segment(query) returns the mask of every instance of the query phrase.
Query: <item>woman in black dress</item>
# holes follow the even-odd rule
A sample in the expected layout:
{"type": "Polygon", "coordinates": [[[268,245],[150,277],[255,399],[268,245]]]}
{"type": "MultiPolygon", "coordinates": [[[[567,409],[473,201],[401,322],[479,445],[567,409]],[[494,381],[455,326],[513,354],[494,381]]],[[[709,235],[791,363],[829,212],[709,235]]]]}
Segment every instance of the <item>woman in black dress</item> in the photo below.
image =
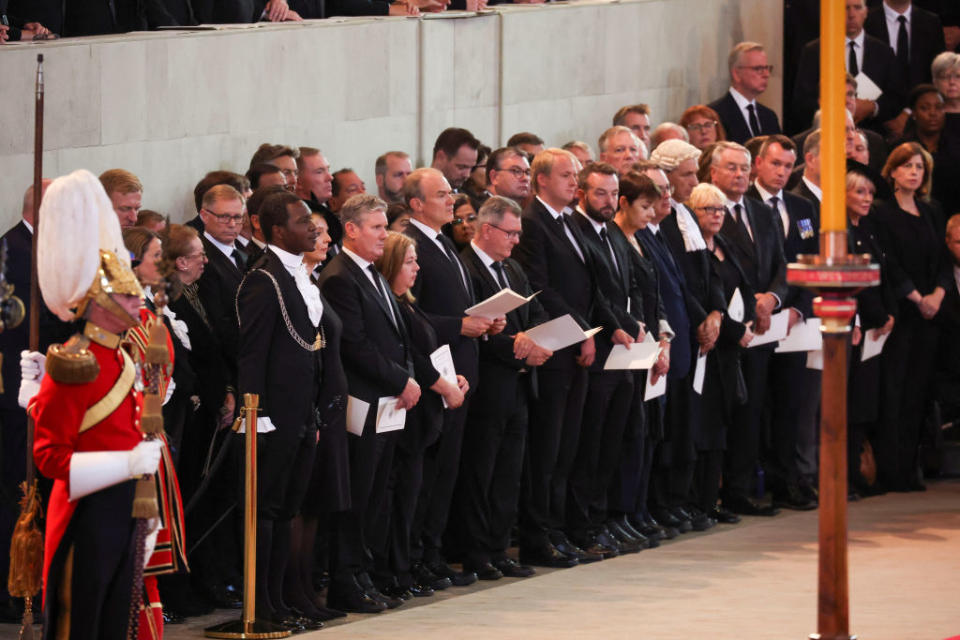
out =
{"type": "Polygon", "coordinates": [[[878,205],[875,214],[881,247],[887,257],[891,285],[898,304],[897,321],[882,354],[882,387],[881,424],[875,446],[879,473],[886,488],[899,491],[924,490],[918,466],[918,450],[921,430],[929,405],[929,384],[937,341],[937,326],[931,321],[939,309],[946,290],[937,283],[943,259],[944,245],[944,227],[938,206],[926,199],[930,191],[932,159],[919,143],[909,142],[899,145],[890,155],[881,173],[894,191],[892,198],[878,205]]]}
{"type": "Polygon", "coordinates": [[[869,254],[872,261],[880,266],[881,282],[879,286],[865,289],[856,295],[859,325],[854,329],[848,379],[848,483],[851,491],[863,494],[879,493],[883,489],[877,484],[871,486],[861,472],[861,455],[866,443],[876,441],[876,430],[879,411],[881,358],[877,357],[861,360],[865,341],[878,340],[893,329],[897,305],[892,292],[886,258],[877,238],[877,230],[870,217],[876,189],[888,191],[881,177],[866,166],[854,161],[848,161],[846,184],[846,209],[848,221],[848,246],[851,254],[869,254]]]}
{"type": "Polygon", "coordinates": [[[407,599],[412,596],[431,596],[433,592],[424,568],[411,566],[410,533],[421,485],[424,451],[439,437],[443,419],[444,402],[448,408],[458,408],[463,402],[469,385],[463,376],[457,374],[455,383],[446,380],[432,364],[430,356],[439,346],[436,333],[428,318],[419,308],[410,292],[419,271],[415,241],[407,235],[391,231],[386,239],[383,254],[375,264],[390,285],[411,340],[415,379],[424,391],[417,405],[406,413],[406,423],[395,453],[388,503],[384,509],[382,521],[389,528],[387,558],[375,560],[374,582],[381,592],[391,597],[407,599]]]}
{"type": "MultiPolygon", "coordinates": [[[[702,391],[701,429],[696,438],[697,464],[694,489],[699,508],[709,514],[725,515],[717,507],[727,430],[731,424],[733,410],[746,401],[746,389],[739,356],[753,338],[752,327],[753,304],[743,304],[743,314],[735,318],[729,313],[723,314],[719,335],[715,344],[707,353],[702,391]]],[[[724,238],[718,235],[724,219],[726,199],[722,191],[712,184],[704,183],[695,187],[687,204],[695,214],[703,237],[710,255],[711,283],[722,288],[723,299],[729,303],[738,289],[743,301],[753,301],[754,295],[742,270],[729,251],[724,238]]],[[[729,517],[718,521],[732,522],[729,517]]]]}

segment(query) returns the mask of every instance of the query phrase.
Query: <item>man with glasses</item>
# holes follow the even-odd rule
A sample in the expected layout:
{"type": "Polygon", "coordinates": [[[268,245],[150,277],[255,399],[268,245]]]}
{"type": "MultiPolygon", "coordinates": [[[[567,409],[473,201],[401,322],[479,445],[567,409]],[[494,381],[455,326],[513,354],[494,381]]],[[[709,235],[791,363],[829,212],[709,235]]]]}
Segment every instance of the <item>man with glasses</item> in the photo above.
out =
{"type": "Polygon", "coordinates": [[[782,133],[776,113],[767,107],[757,102],[757,98],[766,90],[773,67],[769,63],[763,45],[755,42],[741,42],[732,49],[729,55],[728,64],[731,81],[730,89],[724,96],[708,105],[718,113],[727,135],[727,139],[741,144],[756,136],[782,133]]]}
{"type": "Polygon", "coordinates": [[[488,186],[486,192],[486,197],[494,195],[509,198],[522,205],[530,196],[530,180],[531,172],[529,163],[525,154],[520,148],[507,146],[496,150],[491,154],[486,166],[488,186]]]}

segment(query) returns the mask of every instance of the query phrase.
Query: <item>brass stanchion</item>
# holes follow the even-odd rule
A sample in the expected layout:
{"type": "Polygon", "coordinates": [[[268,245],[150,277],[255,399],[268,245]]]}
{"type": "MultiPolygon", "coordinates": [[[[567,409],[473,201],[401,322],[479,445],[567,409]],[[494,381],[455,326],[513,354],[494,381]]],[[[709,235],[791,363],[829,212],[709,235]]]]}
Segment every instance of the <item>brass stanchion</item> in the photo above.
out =
{"type": "Polygon", "coordinates": [[[266,621],[256,619],[255,612],[256,572],[256,555],[257,497],[256,429],[259,398],[256,394],[244,394],[245,436],[245,473],[244,548],[244,594],[242,619],[226,622],[206,628],[204,632],[205,637],[232,639],[264,639],[285,638],[291,636],[291,631],[266,621]]]}

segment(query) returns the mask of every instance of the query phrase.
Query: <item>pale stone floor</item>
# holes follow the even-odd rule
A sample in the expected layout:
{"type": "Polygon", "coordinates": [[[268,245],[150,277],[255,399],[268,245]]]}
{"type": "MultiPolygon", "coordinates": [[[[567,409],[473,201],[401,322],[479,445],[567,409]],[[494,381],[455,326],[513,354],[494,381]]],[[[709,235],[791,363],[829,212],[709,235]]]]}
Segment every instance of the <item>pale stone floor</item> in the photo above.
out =
{"type": "MultiPolygon", "coordinates": [[[[507,579],[444,592],[433,598],[418,599],[392,612],[371,616],[353,615],[300,638],[368,640],[542,639],[668,640],[673,639],[802,640],[816,630],[817,512],[784,512],[776,518],[746,518],[737,526],[720,526],[701,534],[686,534],[653,550],[567,570],[542,570],[538,576],[525,580],[507,579]]],[[[890,494],[850,504],[850,577],[851,631],[862,640],[941,640],[960,633],[960,480],[932,482],[925,494],[890,494]]],[[[175,640],[201,637],[204,626],[238,616],[236,612],[221,612],[167,628],[166,639],[175,640]]],[[[0,638],[15,638],[13,626],[0,625],[0,638]]]]}

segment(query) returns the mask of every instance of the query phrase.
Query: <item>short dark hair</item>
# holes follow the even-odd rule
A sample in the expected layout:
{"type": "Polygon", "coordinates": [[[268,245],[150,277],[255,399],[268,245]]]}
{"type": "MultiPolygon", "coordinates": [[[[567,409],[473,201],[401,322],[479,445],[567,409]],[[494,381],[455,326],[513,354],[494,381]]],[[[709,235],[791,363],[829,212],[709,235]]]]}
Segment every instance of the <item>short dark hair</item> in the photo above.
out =
{"type": "Polygon", "coordinates": [[[630,171],[621,177],[619,188],[619,196],[626,198],[627,202],[632,205],[639,197],[645,197],[652,201],[658,200],[662,194],[660,187],[648,176],[644,173],[634,171],[630,171]]]}
{"type": "Polygon", "coordinates": [[[587,186],[587,182],[589,177],[594,174],[611,175],[617,176],[617,171],[613,166],[608,163],[602,162],[594,162],[581,169],[581,170],[578,176],[578,187],[585,190],[587,186]]]}
{"type": "Polygon", "coordinates": [[[256,189],[247,202],[247,213],[251,216],[259,216],[259,213],[265,199],[270,196],[279,193],[287,192],[283,186],[279,185],[268,185],[256,189]]]}
{"type": "Polygon", "coordinates": [[[269,243],[273,238],[273,228],[277,226],[284,227],[287,223],[290,216],[288,206],[302,202],[296,195],[285,191],[271,194],[266,197],[259,209],[260,227],[265,240],[269,243]]]}
{"type": "Polygon", "coordinates": [[[234,172],[223,170],[216,170],[208,173],[196,185],[194,191],[194,199],[197,212],[202,208],[203,195],[212,187],[221,184],[226,184],[231,186],[241,194],[245,191],[245,187],[250,185],[247,178],[234,172]]]}
{"type": "Polygon", "coordinates": [[[273,165],[265,163],[259,163],[249,169],[246,175],[250,183],[252,189],[256,190],[260,188],[260,181],[263,176],[268,175],[272,175],[278,173],[282,173],[281,169],[273,165]]]}
{"type": "Polygon", "coordinates": [[[633,113],[650,116],[650,109],[647,104],[639,103],[640,104],[627,105],[620,108],[614,115],[612,119],[612,126],[623,125],[627,115],[633,113]]]}
{"type": "Polygon", "coordinates": [[[779,145],[783,150],[792,152],[796,155],[797,151],[797,146],[791,138],[781,134],[772,134],[765,137],[757,152],[755,158],[764,155],[770,145],[775,144],[779,145]]]}
{"type": "Polygon", "coordinates": [[[481,143],[469,130],[461,128],[451,127],[441,132],[437,138],[433,148],[434,159],[439,151],[443,151],[447,157],[454,157],[462,146],[467,146],[477,151],[481,143]]]}
{"type": "Polygon", "coordinates": [[[268,163],[280,157],[288,156],[296,160],[299,158],[299,150],[290,146],[277,144],[262,143],[252,157],[249,165],[250,169],[259,164],[268,163]]]}
{"type": "Polygon", "coordinates": [[[520,132],[511,136],[507,142],[506,146],[511,147],[517,146],[523,144],[528,144],[541,145],[545,142],[538,136],[531,132],[520,132]]]}
{"type": "Polygon", "coordinates": [[[916,104],[919,98],[929,93],[939,93],[939,90],[932,84],[922,83],[913,87],[910,93],[906,104],[912,109],[916,110],[916,104]]]}
{"type": "Polygon", "coordinates": [[[488,181],[489,181],[490,172],[494,170],[500,170],[500,163],[506,158],[512,156],[517,156],[523,158],[528,158],[528,156],[521,148],[510,146],[506,146],[497,149],[490,154],[487,160],[485,171],[488,181]]]}
{"type": "Polygon", "coordinates": [[[138,227],[144,227],[151,224],[166,223],[167,219],[165,216],[156,211],[147,209],[141,209],[138,213],[135,226],[138,227]]]}
{"type": "Polygon", "coordinates": [[[332,181],[331,185],[332,191],[331,196],[335,197],[340,193],[341,187],[337,179],[340,176],[350,173],[357,173],[351,168],[346,167],[336,171],[332,175],[332,181]]]}

